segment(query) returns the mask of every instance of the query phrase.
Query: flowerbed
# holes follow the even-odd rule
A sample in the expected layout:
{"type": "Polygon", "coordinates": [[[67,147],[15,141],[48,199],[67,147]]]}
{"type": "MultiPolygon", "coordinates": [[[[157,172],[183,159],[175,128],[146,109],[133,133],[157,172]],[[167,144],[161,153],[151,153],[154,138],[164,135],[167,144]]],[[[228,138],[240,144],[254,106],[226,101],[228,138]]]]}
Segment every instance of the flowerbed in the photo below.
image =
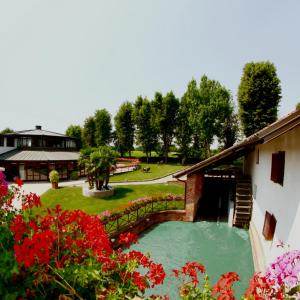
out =
{"type": "MultiPolygon", "coordinates": [[[[119,241],[122,246],[116,250],[112,249],[110,241],[99,216],[87,214],[79,210],[73,211],[62,210],[60,205],[53,209],[48,209],[46,214],[42,216],[33,214],[32,208],[41,205],[39,196],[32,194],[25,195],[21,190],[22,182],[18,179],[13,187],[9,188],[2,173],[0,171],[0,246],[0,299],[143,299],[144,291],[151,286],[161,284],[166,276],[163,266],[152,261],[148,255],[132,250],[123,251],[123,249],[138,241],[136,235],[129,233],[120,235],[119,241]],[[23,210],[14,209],[13,201],[21,201],[23,210]]],[[[299,290],[300,251],[291,251],[282,255],[270,266],[265,274],[254,274],[244,295],[244,299],[299,299],[299,290]]],[[[211,285],[204,266],[197,262],[188,262],[181,268],[174,271],[172,276],[177,276],[182,282],[178,291],[182,299],[235,299],[233,285],[239,280],[239,276],[233,272],[224,273],[215,285],[211,285]]],[[[133,207],[141,208],[154,202],[146,199],[133,202],[133,207]]],[[[167,295],[152,295],[146,299],[168,299],[167,295]]]]}

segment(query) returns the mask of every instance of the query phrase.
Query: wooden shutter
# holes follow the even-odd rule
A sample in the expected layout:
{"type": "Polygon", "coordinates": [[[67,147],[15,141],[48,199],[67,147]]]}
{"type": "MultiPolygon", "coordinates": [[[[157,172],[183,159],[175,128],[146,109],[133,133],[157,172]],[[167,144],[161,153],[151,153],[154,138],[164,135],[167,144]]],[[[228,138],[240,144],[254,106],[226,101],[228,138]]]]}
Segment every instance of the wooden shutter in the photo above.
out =
{"type": "Polygon", "coordinates": [[[270,212],[266,211],[265,216],[264,224],[263,229],[263,234],[266,240],[273,240],[274,235],[277,222],[277,221],[274,215],[269,213],[270,212]]]}

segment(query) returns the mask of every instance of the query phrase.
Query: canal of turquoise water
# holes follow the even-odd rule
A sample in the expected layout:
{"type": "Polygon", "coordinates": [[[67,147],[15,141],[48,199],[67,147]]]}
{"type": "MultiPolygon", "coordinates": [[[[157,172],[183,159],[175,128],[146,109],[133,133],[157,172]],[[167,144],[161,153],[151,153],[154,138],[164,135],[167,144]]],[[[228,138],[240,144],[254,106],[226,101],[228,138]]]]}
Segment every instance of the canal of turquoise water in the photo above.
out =
{"type": "MultiPolygon", "coordinates": [[[[162,263],[167,274],[170,275],[174,268],[179,268],[184,265],[186,261],[197,261],[201,263],[205,266],[212,285],[217,281],[221,274],[230,271],[236,271],[242,280],[234,284],[234,288],[238,299],[242,296],[254,271],[251,247],[248,231],[246,230],[228,226],[227,223],[222,223],[202,221],[193,223],[172,221],[159,224],[139,236],[139,244],[133,245],[131,249],[142,251],[144,253],[150,253],[152,259],[157,263],[162,263]]],[[[171,276],[167,276],[164,284],[148,290],[146,295],[157,294],[168,294],[171,300],[176,299],[180,299],[178,295],[178,287],[181,283],[178,279],[171,276]]]]}

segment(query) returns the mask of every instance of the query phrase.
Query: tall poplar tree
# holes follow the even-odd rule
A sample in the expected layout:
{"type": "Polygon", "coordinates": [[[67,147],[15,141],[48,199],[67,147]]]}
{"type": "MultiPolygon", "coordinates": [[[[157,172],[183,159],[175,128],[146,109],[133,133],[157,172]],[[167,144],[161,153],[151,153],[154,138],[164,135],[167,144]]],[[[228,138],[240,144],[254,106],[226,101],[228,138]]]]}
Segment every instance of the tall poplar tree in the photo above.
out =
{"type": "Polygon", "coordinates": [[[107,145],[110,143],[112,136],[112,128],[111,117],[109,113],[106,109],[96,110],[94,117],[95,123],[95,142],[97,147],[107,145]]]}
{"type": "Polygon", "coordinates": [[[125,152],[129,152],[129,156],[131,156],[131,150],[133,149],[134,139],[134,130],[135,130],[134,126],[133,105],[129,102],[124,102],[119,108],[119,109],[114,119],[115,129],[115,137],[117,141],[117,146],[118,150],[121,154],[121,156],[123,156],[125,152]]]}
{"type": "Polygon", "coordinates": [[[148,161],[151,155],[151,151],[155,150],[157,143],[157,130],[154,119],[153,108],[151,104],[147,98],[143,98],[139,96],[136,101],[134,105],[134,118],[136,126],[136,140],[137,144],[142,145],[143,151],[146,155],[148,161]]]}
{"type": "Polygon", "coordinates": [[[244,134],[248,136],[263,128],[273,122],[277,120],[278,107],[281,97],[281,92],[280,81],[277,75],[276,69],[273,63],[266,61],[268,62],[252,62],[248,63],[244,66],[243,73],[238,90],[239,114],[244,134]]]}
{"type": "Polygon", "coordinates": [[[165,163],[167,163],[169,150],[173,140],[175,133],[176,124],[178,115],[179,104],[179,100],[177,99],[172,91],[171,91],[162,98],[160,93],[156,93],[153,101],[153,105],[155,108],[155,112],[160,138],[162,142],[162,150],[165,159],[165,163]]]}
{"type": "Polygon", "coordinates": [[[177,121],[175,132],[176,141],[178,148],[179,155],[181,159],[182,164],[185,164],[188,158],[192,156],[193,148],[192,142],[194,141],[194,136],[193,131],[191,125],[189,121],[192,115],[191,106],[191,101],[195,98],[199,98],[199,93],[196,81],[193,79],[188,83],[187,90],[181,99],[179,106],[178,116],[177,121]]]}
{"type": "Polygon", "coordinates": [[[87,118],[86,117],[82,131],[82,138],[83,146],[86,147],[94,147],[96,146],[95,141],[95,134],[94,136],[95,130],[95,121],[93,116],[91,116],[87,118]]]}

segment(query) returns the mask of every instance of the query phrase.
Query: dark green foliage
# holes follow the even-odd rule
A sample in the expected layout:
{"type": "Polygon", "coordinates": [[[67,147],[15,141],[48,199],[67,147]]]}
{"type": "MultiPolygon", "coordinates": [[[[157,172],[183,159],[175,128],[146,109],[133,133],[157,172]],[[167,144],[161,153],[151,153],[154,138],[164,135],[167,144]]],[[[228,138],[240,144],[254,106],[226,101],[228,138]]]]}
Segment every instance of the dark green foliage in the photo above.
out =
{"type": "Polygon", "coordinates": [[[115,138],[117,150],[121,153],[121,157],[122,155],[123,157],[125,152],[129,152],[129,156],[131,156],[131,150],[133,150],[134,138],[134,126],[133,105],[129,102],[124,102],[120,107],[114,119],[115,129],[116,129],[115,134],[115,138]]]}
{"type": "Polygon", "coordinates": [[[67,129],[65,133],[65,134],[70,137],[77,138],[78,140],[79,146],[81,149],[82,145],[82,129],[80,125],[70,125],[67,129]]]}
{"type": "Polygon", "coordinates": [[[155,113],[155,121],[159,134],[160,138],[162,142],[162,152],[165,158],[165,163],[167,163],[169,149],[172,143],[174,136],[177,123],[177,119],[179,106],[179,100],[175,96],[172,90],[163,97],[160,93],[156,93],[153,101],[153,105],[155,113]]]}
{"type": "Polygon", "coordinates": [[[231,147],[236,141],[238,137],[239,131],[238,120],[238,116],[232,112],[232,116],[225,119],[223,126],[218,138],[219,143],[223,146],[224,149],[231,147]]]}
{"type": "Polygon", "coordinates": [[[176,142],[178,146],[178,153],[183,165],[187,162],[188,158],[192,156],[192,151],[193,131],[189,121],[188,121],[192,112],[190,107],[192,99],[199,97],[199,93],[197,88],[197,84],[195,80],[192,80],[188,85],[187,90],[181,99],[178,112],[177,125],[175,131],[176,142]]]}
{"type": "Polygon", "coordinates": [[[208,79],[205,75],[201,79],[199,90],[197,88],[196,81],[193,80],[189,83],[187,91],[185,95],[189,100],[190,104],[190,112],[188,120],[189,120],[193,134],[193,142],[194,144],[192,148],[194,155],[200,155],[200,158],[205,159],[211,155],[210,147],[213,142],[215,137],[226,147],[231,146],[235,141],[237,133],[237,124],[234,120],[234,109],[230,92],[217,81],[208,79]]]}
{"type": "Polygon", "coordinates": [[[281,93],[280,80],[278,79],[275,66],[269,62],[260,62],[256,63],[252,62],[246,64],[243,70],[243,76],[242,76],[238,91],[239,114],[244,133],[247,137],[275,121],[277,118],[278,107],[281,97],[281,93]]]}
{"type": "Polygon", "coordinates": [[[136,143],[142,146],[143,152],[145,152],[148,162],[148,157],[151,156],[151,152],[156,148],[157,144],[158,135],[157,128],[155,122],[155,118],[154,109],[150,102],[149,102],[147,98],[143,98],[139,96],[136,101],[134,105],[134,118],[136,126],[136,143]]]}
{"type": "Polygon", "coordinates": [[[96,146],[102,146],[110,144],[112,131],[111,117],[109,113],[106,109],[96,110],[94,117],[95,123],[95,142],[96,146]]]}
{"type": "Polygon", "coordinates": [[[3,134],[12,133],[15,131],[9,128],[6,128],[4,129],[1,131],[0,130],[0,134],[3,134]]]}
{"type": "Polygon", "coordinates": [[[84,126],[82,130],[82,138],[83,146],[86,147],[95,147],[95,134],[94,136],[95,130],[95,121],[93,116],[89,117],[85,120],[84,126]]]}
{"type": "Polygon", "coordinates": [[[78,180],[79,177],[78,172],[79,171],[75,170],[71,172],[70,177],[71,180],[78,180]]]}
{"type": "Polygon", "coordinates": [[[296,106],[297,111],[299,108],[300,110],[300,101],[296,106]]]}

